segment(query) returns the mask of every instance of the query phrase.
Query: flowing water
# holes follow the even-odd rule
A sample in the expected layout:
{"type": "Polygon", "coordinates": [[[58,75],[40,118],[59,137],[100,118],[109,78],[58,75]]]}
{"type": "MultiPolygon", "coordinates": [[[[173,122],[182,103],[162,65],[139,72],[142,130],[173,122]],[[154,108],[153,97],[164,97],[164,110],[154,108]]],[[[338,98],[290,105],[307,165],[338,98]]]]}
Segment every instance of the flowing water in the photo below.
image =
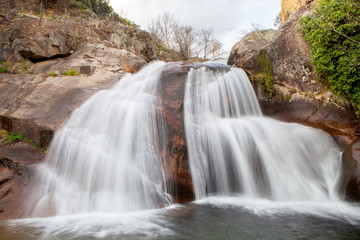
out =
{"type": "Polygon", "coordinates": [[[158,81],[164,63],[153,63],[137,74],[123,78],[113,89],[96,94],[72,114],[70,118],[60,131],[56,133],[45,163],[38,167],[39,179],[43,184],[34,193],[27,209],[31,218],[12,220],[0,224],[0,240],[62,239],[222,239],[360,239],[360,208],[341,201],[337,193],[341,164],[341,153],[331,137],[321,131],[297,124],[284,123],[263,117],[255,96],[248,79],[243,71],[219,65],[202,65],[191,69],[188,75],[184,104],[184,115],[191,171],[197,201],[186,204],[173,204],[164,182],[167,177],[162,167],[166,142],[160,103],[157,97],[158,81]]]}
{"type": "Polygon", "coordinates": [[[171,204],[172,200],[162,185],[166,176],[162,168],[163,157],[158,149],[162,149],[166,141],[159,136],[165,136],[160,128],[162,119],[160,103],[156,96],[158,79],[164,63],[159,62],[146,68],[140,74],[125,77],[113,89],[100,92],[90,99],[72,114],[70,118],[62,128],[54,137],[44,164],[39,167],[38,172],[44,186],[29,204],[32,217],[52,215],[61,215],[97,211],[125,212],[137,210],[151,209],[171,204]],[[36,203],[35,207],[31,206],[34,202],[36,203]]]}

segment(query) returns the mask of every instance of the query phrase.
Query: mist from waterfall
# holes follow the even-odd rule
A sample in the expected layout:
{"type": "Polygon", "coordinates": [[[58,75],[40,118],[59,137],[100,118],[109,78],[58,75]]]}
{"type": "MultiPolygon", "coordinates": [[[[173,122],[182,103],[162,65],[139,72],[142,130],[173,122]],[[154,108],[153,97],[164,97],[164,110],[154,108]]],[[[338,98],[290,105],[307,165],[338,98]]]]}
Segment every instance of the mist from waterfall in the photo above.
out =
{"type": "Polygon", "coordinates": [[[162,167],[164,157],[161,152],[164,151],[166,140],[162,121],[161,104],[156,96],[161,70],[166,63],[159,62],[150,65],[137,74],[125,76],[113,89],[99,92],[74,111],[69,119],[61,129],[55,135],[48,152],[45,162],[38,168],[39,180],[42,184],[39,191],[31,202],[30,206],[35,202],[35,208],[30,207],[32,211],[31,216],[61,215],[88,212],[128,212],[167,206],[172,203],[172,197],[166,193],[166,188],[164,184],[166,176],[162,167]]]}
{"type": "Polygon", "coordinates": [[[190,70],[187,82],[184,107],[185,123],[191,172],[197,200],[210,195],[222,195],[241,194],[247,197],[267,199],[278,201],[320,201],[339,200],[337,193],[336,184],[340,174],[341,162],[341,156],[340,151],[331,137],[320,130],[293,123],[284,123],[262,116],[258,103],[251,85],[244,71],[240,69],[230,68],[214,70],[207,67],[190,70]]]}

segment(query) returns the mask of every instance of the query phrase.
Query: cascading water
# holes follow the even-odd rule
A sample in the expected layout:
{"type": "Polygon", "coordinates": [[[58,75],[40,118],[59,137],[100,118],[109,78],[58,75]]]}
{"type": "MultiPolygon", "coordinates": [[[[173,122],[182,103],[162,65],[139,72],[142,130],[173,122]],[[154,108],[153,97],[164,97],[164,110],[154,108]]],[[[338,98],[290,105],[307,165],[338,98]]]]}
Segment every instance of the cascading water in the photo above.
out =
{"type": "Polygon", "coordinates": [[[335,187],[340,171],[340,152],[331,137],[321,131],[297,124],[289,124],[263,117],[253,90],[247,77],[243,70],[231,68],[212,70],[208,67],[203,67],[189,71],[185,96],[185,123],[192,177],[197,200],[203,198],[209,194],[228,195],[234,193],[240,193],[248,197],[257,198],[265,198],[277,201],[313,201],[338,200],[335,187]]]}
{"type": "Polygon", "coordinates": [[[31,216],[58,215],[101,211],[124,212],[155,208],[169,205],[172,201],[171,197],[165,191],[163,184],[166,177],[162,167],[163,157],[161,153],[165,145],[165,136],[162,122],[161,105],[156,95],[159,76],[164,64],[160,62],[149,66],[136,75],[124,77],[113,89],[100,92],[90,99],[73,113],[61,130],[56,133],[49,150],[45,162],[39,169],[41,181],[44,185],[40,192],[35,198],[36,205],[31,216]]]}
{"type": "MultiPolygon", "coordinates": [[[[165,63],[154,63],[132,76],[124,77],[114,89],[98,93],[73,113],[62,129],[56,133],[45,162],[39,169],[40,180],[43,184],[34,198],[35,208],[28,219],[12,220],[3,225],[0,221],[0,240],[17,239],[27,240],[38,239],[87,239],[146,239],[157,240],[180,239],[322,239],[326,240],[347,239],[360,239],[360,209],[340,200],[336,193],[336,184],[340,169],[340,153],[330,136],[318,130],[296,124],[288,124],[263,117],[248,79],[243,71],[217,64],[203,64],[192,67],[188,75],[184,105],[185,129],[193,183],[198,201],[181,205],[171,205],[172,199],[167,193],[165,182],[173,177],[164,172],[167,142],[165,126],[169,118],[164,119],[159,94],[163,86],[159,86],[160,73],[165,63]]],[[[166,94],[184,90],[172,83],[166,94]]],[[[181,118],[171,118],[172,122],[181,118]]]]}

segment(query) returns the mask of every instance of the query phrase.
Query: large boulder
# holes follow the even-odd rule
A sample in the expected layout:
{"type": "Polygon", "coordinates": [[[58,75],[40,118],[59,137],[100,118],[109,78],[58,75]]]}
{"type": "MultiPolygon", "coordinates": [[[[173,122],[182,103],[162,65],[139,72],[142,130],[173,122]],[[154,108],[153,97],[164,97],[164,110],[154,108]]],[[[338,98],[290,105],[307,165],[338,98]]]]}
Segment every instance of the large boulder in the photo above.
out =
{"type": "Polygon", "coordinates": [[[23,57],[35,61],[37,61],[57,57],[66,56],[70,54],[70,49],[67,45],[66,33],[59,31],[56,32],[51,32],[43,36],[33,39],[15,39],[12,45],[15,50],[20,53],[23,57]]]}

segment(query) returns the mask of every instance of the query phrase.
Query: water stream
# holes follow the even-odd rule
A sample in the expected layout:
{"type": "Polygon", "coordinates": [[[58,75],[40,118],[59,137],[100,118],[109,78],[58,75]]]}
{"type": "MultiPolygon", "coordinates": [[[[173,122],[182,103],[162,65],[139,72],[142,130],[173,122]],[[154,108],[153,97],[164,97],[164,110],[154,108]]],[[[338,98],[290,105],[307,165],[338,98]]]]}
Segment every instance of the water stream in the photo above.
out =
{"type": "Polygon", "coordinates": [[[61,239],[91,240],[96,239],[303,239],[360,239],[360,208],[345,202],[339,197],[337,183],[341,169],[341,153],[330,136],[319,130],[292,123],[285,123],[263,117],[254,93],[246,75],[242,70],[219,65],[204,64],[189,70],[184,103],[184,117],[191,172],[197,201],[185,204],[174,204],[164,183],[168,173],[163,171],[162,164],[166,159],[163,154],[167,141],[157,92],[160,75],[165,63],[157,62],[150,65],[136,74],[124,77],[113,89],[100,92],[92,97],[73,113],[61,130],[56,133],[45,162],[38,167],[39,180],[43,184],[34,191],[27,207],[28,218],[8,221],[0,224],[0,240],[61,239]]]}

